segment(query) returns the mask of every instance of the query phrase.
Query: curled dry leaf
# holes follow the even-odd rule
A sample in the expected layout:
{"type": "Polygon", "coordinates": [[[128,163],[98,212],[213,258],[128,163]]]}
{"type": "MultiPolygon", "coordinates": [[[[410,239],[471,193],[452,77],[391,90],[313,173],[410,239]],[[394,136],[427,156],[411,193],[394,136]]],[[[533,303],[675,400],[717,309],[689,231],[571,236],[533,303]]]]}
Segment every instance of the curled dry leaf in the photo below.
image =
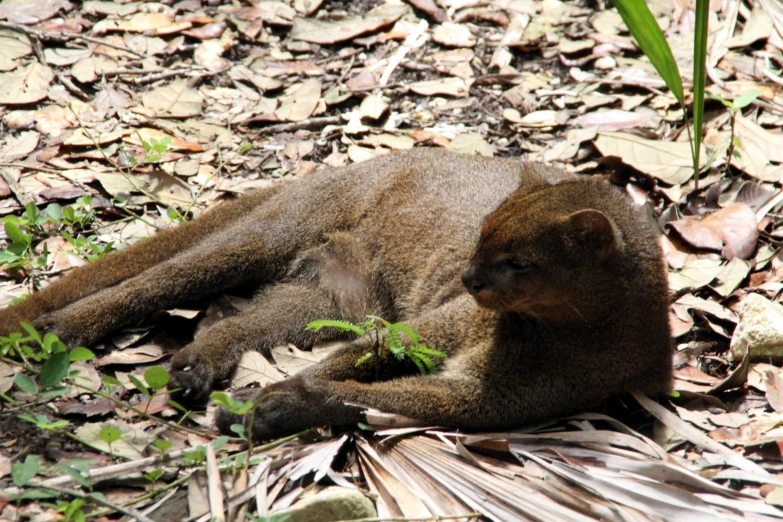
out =
{"type": "Polygon", "coordinates": [[[721,251],[723,257],[730,260],[736,257],[743,259],[749,259],[754,253],[758,238],[758,230],[755,214],[749,206],[743,203],[734,203],[709,215],[700,221],[692,219],[684,219],[671,222],[666,225],[676,231],[683,239],[694,247],[717,251],[721,251]]]}
{"type": "Polygon", "coordinates": [[[338,21],[331,21],[315,20],[297,17],[294,21],[290,35],[291,39],[321,44],[331,44],[351,39],[362,34],[372,32],[395,22],[408,11],[408,6],[382,4],[363,15],[348,17],[338,21]]]}

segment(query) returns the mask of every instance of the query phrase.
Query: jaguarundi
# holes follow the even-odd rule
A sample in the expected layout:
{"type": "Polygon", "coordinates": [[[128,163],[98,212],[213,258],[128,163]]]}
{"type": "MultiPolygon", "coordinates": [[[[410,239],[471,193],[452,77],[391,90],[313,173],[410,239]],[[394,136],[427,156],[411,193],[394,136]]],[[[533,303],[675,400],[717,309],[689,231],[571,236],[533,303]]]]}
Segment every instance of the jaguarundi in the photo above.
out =
{"type": "MultiPolygon", "coordinates": [[[[228,378],[245,350],[265,352],[288,341],[303,349],[340,335],[331,328],[313,334],[304,327],[314,319],[362,320],[369,314],[407,323],[420,332],[423,344],[448,354],[434,374],[422,375],[410,361],[384,360],[381,372],[372,364],[355,365],[372,342],[362,337],[298,375],[267,388],[239,391],[242,399],[272,392],[254,414],[254,433],[259,439],[290,433],[313,426],[354,424],[362,419],[362,405],[419,419],[426,423],[473,430],[503,429],[593,406],[609,394],[633,391],[653,393],[669,390],[671,375],[671,340],[668,322],[668,286],[656,232],[618,189],[605,182],[573,176],[550,166],[459,154],[435,149],[416,149],[341,168],[330,168],[226,203],[183,226],[177,227],[78,269],[20,303],[0,311],[0,335],[17,330],[20,320],[54,333],[71,345],[91,345],[118,328],[140,321],[152,313],[240,286],[258,285],[259,289],[249,308],[206,329],[172,358],[170,388],[179,387],[192,399],[204,400],[217,382],[228,378]]],[[[217,423],[224,429],[238,421],[230,414],[220,411],[217,423]]]]}

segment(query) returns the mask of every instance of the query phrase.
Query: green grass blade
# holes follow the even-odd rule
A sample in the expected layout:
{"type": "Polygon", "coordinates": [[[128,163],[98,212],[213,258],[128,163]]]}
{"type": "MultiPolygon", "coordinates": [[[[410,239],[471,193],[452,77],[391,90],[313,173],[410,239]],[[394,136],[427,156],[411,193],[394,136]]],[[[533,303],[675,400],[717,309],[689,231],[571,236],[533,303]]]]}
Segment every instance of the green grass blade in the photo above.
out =
{"type": "Polygon", "coordinates": [[[709,0],[696,0],[696,16],[694,38],[693,83],[693,124],[694,128],[693,147],[694,178],[696,189],[698,189],[699,163],[701,144],[703,132],[702,128],[705,102],[706,67],[708,32],[709,6],[709,0]]]}
{"type": "Polygon", "coordinates": [[[685,102],[681,77],[671,50],[665,38],[656,21],[644,0],[612,0],[623,20],[642,51],[648,58],[663,79],[670,90],[684,108],[685,102]]]}

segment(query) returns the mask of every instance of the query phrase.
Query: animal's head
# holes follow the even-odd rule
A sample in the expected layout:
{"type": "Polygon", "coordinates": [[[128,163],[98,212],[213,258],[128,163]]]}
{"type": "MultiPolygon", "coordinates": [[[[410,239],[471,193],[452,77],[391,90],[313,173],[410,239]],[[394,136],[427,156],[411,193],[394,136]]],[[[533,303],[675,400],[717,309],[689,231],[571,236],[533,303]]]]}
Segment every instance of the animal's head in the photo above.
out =
{"type": "Polygon", "coordinates": [[[613,200],[609,205],[628,205],[612,187],[599,187],[600,183],[580,181],[563,184],[529,193],[517,192],[484,220],[478,244],[468,266],[462,276],[463,285],[482,307],[503,312],[516,312],[548,322],[577,319],[594,320],[607,312],[602,302],[610,292],[622,292],[618,270],[622,270],[625,245],[624,234],[616,221],[604,210],[600,210],[591,204],[596,187],[613,200]]]}

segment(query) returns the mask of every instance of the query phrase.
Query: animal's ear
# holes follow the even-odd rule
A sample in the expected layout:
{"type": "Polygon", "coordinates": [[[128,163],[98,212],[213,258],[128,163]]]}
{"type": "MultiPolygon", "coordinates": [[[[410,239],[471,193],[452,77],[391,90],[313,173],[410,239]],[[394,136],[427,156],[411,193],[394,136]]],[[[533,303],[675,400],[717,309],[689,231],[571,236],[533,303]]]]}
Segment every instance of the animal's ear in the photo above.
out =
{"type": "Polygon", "coordinates": [[[568,215],[568,220],[573,236],[579,243],[593,252],[601,259],[605,259],[621,251],[623,246],[621,233],[611,218],[602,212],[594,209],[586,209],[568,215]]]}

